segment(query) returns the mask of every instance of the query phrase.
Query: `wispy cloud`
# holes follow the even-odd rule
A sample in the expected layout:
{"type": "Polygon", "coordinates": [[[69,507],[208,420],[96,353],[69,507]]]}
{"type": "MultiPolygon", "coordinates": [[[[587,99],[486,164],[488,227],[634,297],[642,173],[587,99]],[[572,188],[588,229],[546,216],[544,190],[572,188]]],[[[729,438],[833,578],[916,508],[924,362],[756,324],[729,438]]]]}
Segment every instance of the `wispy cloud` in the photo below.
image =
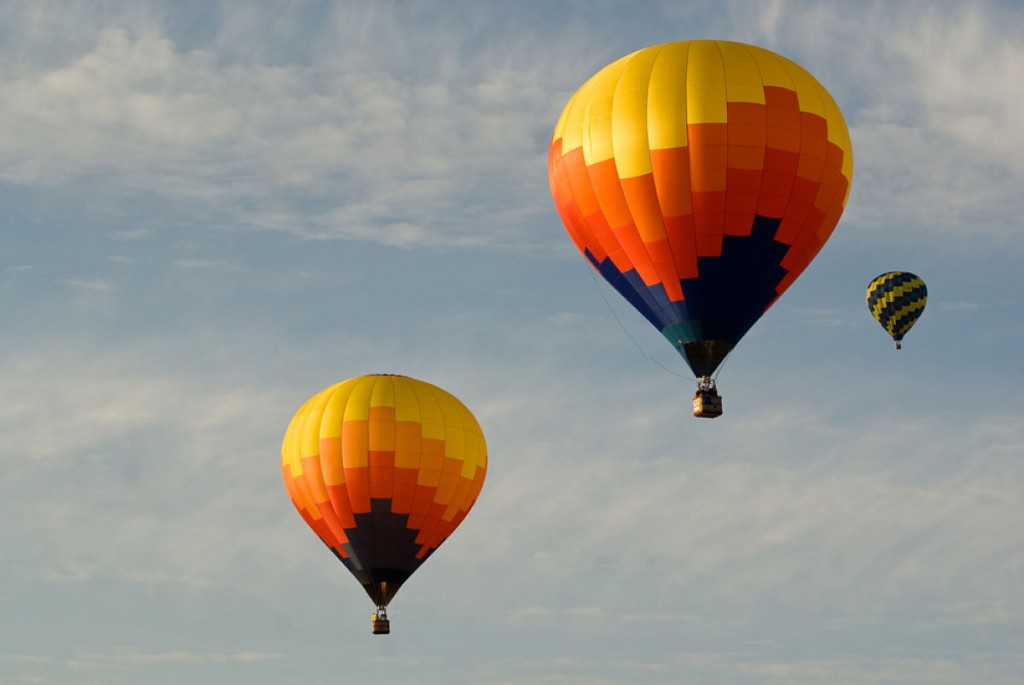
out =
{"type": "Polygon", "coordinates": [[[57,66],[7,79],[0,99],[0,159],[4,159],[3,181],[31,185],[64,183],[83,178],[101,179],[106,193],[153,193],[193,204],[194,212],[209,213],[214,203],[228,202],[238,208],[234,216],[254,226],[318,238],[345,238],[401,246],[467,246],[524,242],[518,224],[541,213],[523,193],[546,189],[545,180],[530,168],[543,159],[545,142],[538,132],[549,127],[532,118],[548,97],[539,72],[515,71],[499,63],[451,73],[445,57],[451,46],[425,45],[420,62],[436,62],[441,74],[412,86],[386,68],[348,62],[344,48],[320,67],[239,61],[225,63],[207,49],[182,50],[158,32],[107,28],[95,34],[95,46],[57,66]]]}
{"type": "Polygon", "coordinates": [[[68,661],[72,669],[85,671],[101,669],[106,670],[136,669],[144,667],[168,664],[201,665],[241,663],[255,663],[279,659],[286,655],[278,652],[266,652],[248,651],[223,653],[179,650],[163,652],[149,652],[128,649],[114,652],[80,652],[68,661]]]}
{"type": "MultiPolygon", "coordinates": [[[[146,342],[141,347],[102,352],[93,349],[87,365],[54,346],[4,364],[0,395],[17,400],[5,402],[0,410],[0,458],[5,463],[7,484],[21,493],[15,505],[25,518],[7,531],[35,548],[51,550],[31,563],[26,556],[18,568],[41,582],[80,583],[96,578],[118,579],[138,584],[175,585],[196,590],[223,576],[237,560],[263,545],[268,532],[286,525],[286,497],[253,497],[253,488],[278,492],[276,469],[251,469],[251,456],[280,439],[273,427],[285,419],[275,416],[273,390],[187,377],[158,363],[168,352],[146,342]],[[267,436],[244,438],[246,426],[268,426],[267,436]],[[233,472],[255,480],[242,486],[233,472]]],[[[280,545],[286,550],[291,543],[285,534],[280,545]]],[[[259,462],[274,464],[272,452],[259,462]]]]}
{"type": "Polygon", "coordinates": [[[741,634],[770,620],[780,609],[767,598],[779,598],[791,612],[809,611],[843,631],[870,631],[874,625],[891,625],[909,601],[919,607],[923,620],[969,625],[977,617],[965,607],[1021,606],[1024,596],[1006,586],[1023,562],[1024,537],[1008,532],[1024,513],[1023,472],[1012,453],[1024,447],[1024,436],[1009,415],[968,420],[885,418],[883,430],[870,419],[840,428],[827,419],[824,411],[786,396],[784,411],[761,406],[754,416],[736,418],[731,430],[694,425],[682,406],[655,408],[641,400],[645,389],[624,384],[588,391],[608,401],[605,410],[571,401],[583,392],[564,376],[547,387],[535,377],[521,381],[538,397],[565,398],[545,404],[506,390],[504,404],[480,410],[497,427],[492,481],[453,542],[434,563],[448,564],[466,594],[487,593],[465,569],[486,569],[515,557],[519,573],[507,579],[503,594],[516,598],[507,619],[547,623],[562,613],[567,626],[595,611],[608,612],[596,624],[628,622],[644,599],[621,590],[642,583],[658,600],[650,615],[667,617],[681,631],[691,615],[702,617],[701,634],[741,634]],[[586,576],[586,590],[566,591],[586,576]],[[531,425],[530,436],[519,435],[516,426],[531,425]]]}
{"type": "Polygon", "coordinates": [[[953,312],[966,311],[975,311],[981,309],[983,305],[973,302],[958,302],[947,301],[939,303],[939,307],[944,310],[953,312]]]}
{"type": "Polygon", "coordinates": [[[93,279],[68,279],[64,282],[74,290],[90,292],[101,292],[111,290],[114,286],[109,282],[102,279],[97,278],[93,279]]]}
{"type": "Polygon", "coordinates": [[[173,262],[174,266],[184,269],[189,269],[202,270],[206,269],[227,270],[237,269],[238,267],[222,261],[206,259],[184,259],[173,262]]]}

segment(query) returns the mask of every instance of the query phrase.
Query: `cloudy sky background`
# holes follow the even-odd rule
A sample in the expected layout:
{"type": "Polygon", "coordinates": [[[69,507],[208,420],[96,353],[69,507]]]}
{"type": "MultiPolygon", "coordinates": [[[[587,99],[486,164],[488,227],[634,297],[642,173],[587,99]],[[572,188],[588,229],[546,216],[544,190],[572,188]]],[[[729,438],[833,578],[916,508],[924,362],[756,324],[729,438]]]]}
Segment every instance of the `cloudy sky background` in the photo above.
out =
{"type": "Polygon", "coordinates": [[[1024,8],[1012,2],[617,2],[60,2],[9,0],[0,4],[0,417],[0,682],[10,685],[421,683],[427,685],[672,684],[758,685],[1024,684],[1024,384],[1020,217],[1024,211],[1024,8]],[[853,189],[844,219],[816,262],[740,343],[718,377],[727,413],[713,422],[692,419],[689,371],[655,330],[593,275],[562,229],[548,191],[546,158],[552,127],[570,94],[600,66],[646,45],[690,37],[742,40],[780,52],[816,74],[845,112],[856,152],[853,189]],[[392,605],[393,634],[370,636],[370,600],[295,514],[280,480],[278,447],[288,421],[304,399],[332,382],[369,372],[404,373],[438,384],[464,400],[485,428],[491,459],[485,491],[462,527],[405,586],[392,605]],[[866,282],[892,268],[916,272],[929,283],[929,307],[898,354],[863,305],[866,282]]]}

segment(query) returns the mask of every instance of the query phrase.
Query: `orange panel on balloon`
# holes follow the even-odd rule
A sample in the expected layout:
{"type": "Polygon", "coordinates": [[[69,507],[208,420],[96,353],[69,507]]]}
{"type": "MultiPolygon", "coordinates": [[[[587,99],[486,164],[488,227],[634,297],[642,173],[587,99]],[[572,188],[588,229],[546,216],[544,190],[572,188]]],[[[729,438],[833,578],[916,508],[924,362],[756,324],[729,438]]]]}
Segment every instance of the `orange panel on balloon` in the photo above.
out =
{"type": "Polygon", "coordinates": [[[651,150],[652,173],[661,213],[667,223],[672,219],[692,214],[691,184],[690,175],[690,157],[688,148],[673,148],[662,150],[651,150]]]}

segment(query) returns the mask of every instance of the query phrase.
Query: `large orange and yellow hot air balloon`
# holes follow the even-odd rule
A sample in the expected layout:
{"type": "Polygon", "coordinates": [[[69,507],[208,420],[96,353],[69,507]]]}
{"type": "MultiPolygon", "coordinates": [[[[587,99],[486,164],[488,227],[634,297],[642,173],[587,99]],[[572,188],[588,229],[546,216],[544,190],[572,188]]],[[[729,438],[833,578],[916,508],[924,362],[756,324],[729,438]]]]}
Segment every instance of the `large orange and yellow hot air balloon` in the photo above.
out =
{"type": "Polygon", "coordinates": [[[707,381],[746,332],[805,269],[833,232],[849,196],[853,169],[852,147],[842,113],[825,88],[798,64],[762,48],[728,41],[695,40],[670,43],[643,49],[611,63],[583,84],[567,104],[556,126],[549,153],[549,177],[554,201],[570,237],[592,265],[677,348],[697,377],[707,381]]]}
{"type": "Polygon", "coordinates": [[[399,375],[366,375],[333,385],[312,396],[296,413],[287,430],[282,445],[283,479],[290,497],[305,521],[361,584],[377,606],[373,624],[373,633],[389,633],[386,607],[404,582],[453,532],[477,500],[483,484],[487,466],[486,444],[481,428],[472,414],[455,396],[429,383],[399,375]]]}

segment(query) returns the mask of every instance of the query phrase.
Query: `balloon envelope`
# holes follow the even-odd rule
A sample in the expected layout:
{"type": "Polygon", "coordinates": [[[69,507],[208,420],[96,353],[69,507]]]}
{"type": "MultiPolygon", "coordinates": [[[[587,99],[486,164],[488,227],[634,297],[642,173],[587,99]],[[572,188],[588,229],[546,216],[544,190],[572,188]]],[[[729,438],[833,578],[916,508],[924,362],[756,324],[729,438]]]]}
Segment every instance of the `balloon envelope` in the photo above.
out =
{"type": "Polygon", "coordinates": [[[744,334],[806,268],[836,227],[849,194],[853,169],[852,146],[842,114],[829,93],[806,70],[784,57],[754,46],[724,41],[699,40],[670,43],[640,50],[605,67],[583,85],[570,100],[555,127],[549,154],[549,178],[554,201],[570,237],[593,266],[680,351],[697,377],[710,375],[744,334]]]}
{"type": "Polygon", "coordinates": [[[921,316],[927,301],[927,287],[921,278],[909,272],[894,271],[881,274],[870,282],[866,291],[866,300],[873,317],[888,332],[899,348],[904,336],[921,316]]]}
{"type": "Polygon", "coordinates": [[[480,426],[467,408],[456,397],[429,383],[398,375],[368,375],[344,381],[318,392],[298,410],[287,429],[281,449],[284,485],[303,519],[357,579],[378,607],[386,607],[403,583],[457,527],[474,504],[483,485],[487,463],[486,445],[480,426]]]}

